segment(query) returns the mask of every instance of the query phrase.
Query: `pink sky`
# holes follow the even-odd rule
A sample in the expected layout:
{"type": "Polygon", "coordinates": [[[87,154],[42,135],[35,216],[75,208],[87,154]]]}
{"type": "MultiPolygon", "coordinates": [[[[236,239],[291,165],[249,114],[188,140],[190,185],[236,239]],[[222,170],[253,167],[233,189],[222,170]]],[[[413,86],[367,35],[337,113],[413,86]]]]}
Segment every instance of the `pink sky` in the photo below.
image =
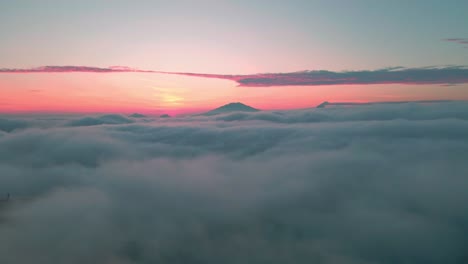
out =
{"type": "Polygon", "coordinates": [[[381,101],[430,100],[442,99],[461,100],[468,100],[467,84],[452,86],[430,85],[401,85],[397,84],[377,85],[343,85],[309,86],[243,87],[229,80],[149,73],[75,73],[50,73],[4,74],[0,75],[0,112],[7,113],[30,112],[66,112],[101,113],[105,112],[122,113],[138,112],[148,114],[158,114],[167,113],[173,115],[203,111],[231,102],[241,102],[262,109],[289,109],[314,107],[324,101],[370,102],[381,101]]]}

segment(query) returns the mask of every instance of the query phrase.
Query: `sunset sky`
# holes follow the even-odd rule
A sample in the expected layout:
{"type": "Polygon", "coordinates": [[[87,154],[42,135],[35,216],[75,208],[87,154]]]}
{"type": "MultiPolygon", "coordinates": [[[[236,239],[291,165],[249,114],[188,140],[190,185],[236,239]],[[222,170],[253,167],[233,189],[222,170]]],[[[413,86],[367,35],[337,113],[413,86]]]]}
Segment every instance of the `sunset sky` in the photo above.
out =
{"type": "Polygon", "coordinates": [[[0,1],[0,113],[33,112],[110,112],[125,113],[138,112],[152,114],[168,113],[172,115],[195,112],[238,101],[262,109],[288,109],[313,107],[324,101],[366,102],[371,101],[432,100],[468,100],[468,1],[404,0],[384,1],[359,0],[347,1],[267,1],[255,0],[221,1],[157,1],[89,0],[75,1],[43,0],[0,1]]]}

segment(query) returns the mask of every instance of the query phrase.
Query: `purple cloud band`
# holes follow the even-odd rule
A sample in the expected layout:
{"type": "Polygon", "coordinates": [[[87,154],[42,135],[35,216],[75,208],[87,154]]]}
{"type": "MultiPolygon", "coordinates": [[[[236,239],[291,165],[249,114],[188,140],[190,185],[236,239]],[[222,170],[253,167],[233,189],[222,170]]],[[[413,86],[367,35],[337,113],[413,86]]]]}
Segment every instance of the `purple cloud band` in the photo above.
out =
{"type": "Polygon", "coordinates": [[[320,71],[306,71],[286,73],[271,73],[244,75],[230,75],[212,74],[156,71],[135,69],[123,66],[114,66],[105,68],[82,66],[44,66],[42,67],[27,69],[0,69],[0,73],[65,73],[78,72],[111,73],[136,72],[151,73],[172,74],[208,78],[213,78],[229,80],[237,82],[239,86],[252,87],[287,86],[294,86],[298,85],[305,86],[335,85],[372,84],[441,84],[446,85],[468,83],[468,68],[461,66],[439,67],[413,68],[405,68],[399,67],[368,71],[348,71],[344,72],[320,71]]]}
{"type": "Polygon", "coordinates": [[[209,78],[216,78],[230,80],[237,82],[240,86],[255,87],[309,85],[313,86],[326,85],[342,85],[365,84],[453,84],[468,83],[468,67],[455,67],[431,68],[392,68],[370,71],[351,71],[343,72],[321,71],[307,71],[287,73],[273,73],[246,75],[229,75],[207,74],[185,73],[168,73],[171,74],[178,74],[190,76],[209,78]]]}

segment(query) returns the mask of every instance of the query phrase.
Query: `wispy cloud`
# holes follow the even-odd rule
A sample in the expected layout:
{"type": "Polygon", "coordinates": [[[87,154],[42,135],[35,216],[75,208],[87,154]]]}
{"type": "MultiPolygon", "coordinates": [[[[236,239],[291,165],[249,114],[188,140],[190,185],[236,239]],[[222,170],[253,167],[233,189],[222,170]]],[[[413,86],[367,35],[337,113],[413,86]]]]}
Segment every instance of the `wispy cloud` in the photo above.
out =
{"type": "Polygon", "coordinates": [[[468,38],[447,38],[445,39],[441,39],[444,41],[455,43],[459,44],[464,45],[464,48],[468,48],[468,38]]]}
{"type": "Polygon", "coordinates": [[[468,38],[448,38],[446,39],[442,39],[445,41],[457,43],[462,44],[468,44],[468,38]]]}
{"type": "Polygon", "coordinates": [[[119,72],[153,72],[151,71],[141,70],[128,67],[124,66],[112,66],[105,68],[100,67],[80,66],[40,66],[42,67],[20,69],[16,68],[1,68],[0,73],[60,73],[83,72],[106,73],[119,72]]]}
{"type": "Polygon", "coordinates": [[[251,87],[290,86],[307,86],[333,85],[376,84],[432,84],[451,85],[455,84],[468,83],[468,68],[463,66],[428,67],[420,68],[409,68],[397,67],[374,70],[368,70],[336,72],[323,70],[282,73],[268,73],[241,75],[231,75],[200,73],[176,72],[171,72],[147,70],[143,70],[122,66],[113,66],[105,68],[84,66],[42,66],[42,67],[23,69],[17,69],[6,68],[0,69],[0,73],[70,73],[77,72],[110,73],[137,72],[167,74],[171,74],[207,78],[213,78],[229,80],[237,82],[240,86],[251,87]]]}

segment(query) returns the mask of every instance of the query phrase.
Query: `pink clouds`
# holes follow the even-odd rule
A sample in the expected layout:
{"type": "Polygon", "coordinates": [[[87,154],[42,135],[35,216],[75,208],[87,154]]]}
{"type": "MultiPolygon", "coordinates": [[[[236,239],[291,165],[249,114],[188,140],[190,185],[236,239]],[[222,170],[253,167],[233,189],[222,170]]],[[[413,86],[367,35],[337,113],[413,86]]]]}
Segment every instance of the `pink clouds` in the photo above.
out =
{"type": "Polygon", "coordinates": [[[79,72],[102,73],[125,72],[153,72],[151,71],[140,70],[124,66],[112,66],[107,68],[84,66],[41,66],[41,67],[21,69],[17,69],[5,68],[0,69],[0,73],[66,73],[79,72]]]}

